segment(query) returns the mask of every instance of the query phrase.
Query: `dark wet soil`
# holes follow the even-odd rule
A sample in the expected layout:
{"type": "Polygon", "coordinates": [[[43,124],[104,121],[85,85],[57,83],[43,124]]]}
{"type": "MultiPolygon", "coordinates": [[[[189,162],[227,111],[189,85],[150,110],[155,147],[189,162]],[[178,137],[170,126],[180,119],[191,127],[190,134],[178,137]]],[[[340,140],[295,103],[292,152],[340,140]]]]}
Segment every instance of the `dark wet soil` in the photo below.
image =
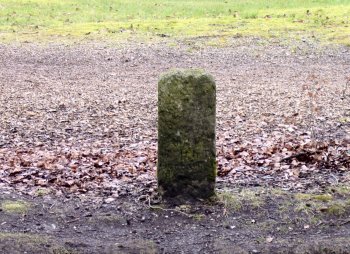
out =
{"type": "MultiPolygon", "coordinates": [[[[322,201],[313,203],[314,198],[304,199],[289,193],[263,189],[249,189],[251,194],[220,192],[217,199],[207,203],[185,204],[176,206],[155,204],[129,198],[122,198],[108,203],[84,196],[59,198],[49,196],[37,197],[32,199],[12,194],[2,193],[1,203],[12,201],[25,201],[28,208],[24,211],[8,211],[4,206],[1,212],[0,245],[1,253],[191,253],[349,253],[350,247],[349,236],[350,228],[349,211],[350,203],[338,213],[322,210],[321,206],[331,209],[332,204],[322,201]],[[243,203],[238,203],[230,195],[241,196],[243,203]]],[[[334,202],[349,203],[349,192],[347,196],[332,192],[334,202]]]]}

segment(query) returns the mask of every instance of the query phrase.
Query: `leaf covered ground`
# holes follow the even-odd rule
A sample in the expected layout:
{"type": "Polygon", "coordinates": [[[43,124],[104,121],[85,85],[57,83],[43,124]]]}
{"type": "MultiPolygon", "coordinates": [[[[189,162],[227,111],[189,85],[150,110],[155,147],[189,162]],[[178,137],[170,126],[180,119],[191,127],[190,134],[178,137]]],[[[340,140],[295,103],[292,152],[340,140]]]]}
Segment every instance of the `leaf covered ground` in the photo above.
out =
{"type": "MultiPolygon", "coordinates": [[[[225,194],[239,191],[252,188],[272,188],[283,192],[319,195],[330,194],[332,198],[321,198],[321,204],[315,204],[313,196],[297,196],[291,208],[284,211],[289,216],[288,210],[310,214],[334,211],[323,229],[324,219],[318,218],[316,224],[312,218],[294,222],[306,236],[310,227],[324,238],[335,236],[329,228],[329,220],[341,227],[339,238],[349,237],[348,209],[349,192],[331,192],[332,188],[349,185],[350,176],[350,139],[349,135],[350,123],[350,49],[345,47],[321,47],[307,41],[293,45],[283,45],[256,39],[236,39],[226,48],[203,47],[201,39],[185,41],[178,46],[138,44],[111,46],[103,44],[75,45],[68,46],[58,45],[37,46],[32,44],[14,45],[0,45],[0,187],[9,194],[15,191],[35,200],[42,196],[62,200],[73,197],[103,204],[120,204],[121,209],[130,212],[132,220],[136,220],[135,209],[123,205],[129,202],[135,206],[140,205],[149,210],[158,203],[156,180],[157,140],[157,81],[160,74],[170,68],[204,68],[217,79],[217,131],[218,193],[222,193],[219,208],[210,213],[227,215],[225,211],[232,205],[235,214],[224,228],[236,227],[231,220],[240,214],[242,200],[236,200],[225,194]]],[[[264,222],[270,225],[258,243],[254,242],[258,235],[256,229],[242,234],[241,240],[251,239],[257,251],[270,242],[275,242],[276,227],[270,228],[272,222],[267,222],[264,214],[264,222]]],[[[258,206],[252,197],[263,195],[259,189],[258,194],[243,195],[243,199],[248,199],[267,213],[272,211],[276,202],[283,213],[284,202],[273,194],[273,199],[258,206]]],[[[183,219],[189,214],[194,218],[209,220],[214,218],[206,215],[205,209],[198,213],[181,208],[183,213],[173,212],[183,219]]],[[[157,251],[169,245],[169,252],[176,250],[176,245],[171,245],[167,239],[152,239],[157,251]]],[[[244,221],[254,224],[254,216],[261,213],[256,211],[248,214],[244,221]]],[[[285,235],[292,239],[296,231],[288,224],[285,235]]],[[[203,236],[202,242],[193,241],[199,251],[206,246],[203,236]]],[[[75,217],[70,220],[66,218],[62,223],[80,223],[75,217]]],[[[106,213],[114,214],[116,207],[111,205],[106,213]]],[[[177,235],[182,242],[186,237],[186,231],[177,235]]],[[[169,213],[174,208],[160,208],[160,212],[169,213]]],[[[31,224],[29,232],[38,233],[31,224]]],[[[219,234],[230,237],[219,228],[219,234]]],[[[230,241],[217,244],[231,245],[230,241]]],[[[16,229],[5,228],[7,233],[16,229]]],[[[184,252],[189,251],[194,247],[189,246],[184,252]]],[[[276,251],[284,244],[277,244],[276,251]]]]}

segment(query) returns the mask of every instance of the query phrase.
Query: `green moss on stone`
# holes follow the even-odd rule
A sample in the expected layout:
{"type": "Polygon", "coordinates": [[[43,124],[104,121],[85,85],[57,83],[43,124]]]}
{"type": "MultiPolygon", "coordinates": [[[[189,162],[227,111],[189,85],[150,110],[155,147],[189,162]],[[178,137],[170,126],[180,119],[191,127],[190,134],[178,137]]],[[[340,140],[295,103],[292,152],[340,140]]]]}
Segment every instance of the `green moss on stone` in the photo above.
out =
{"type": "Polygon", "coordinates": [[[212,196],[214,192],[216,173],[215,128],[215,112],[216,104],[215,83],[212,77],[200,70],[174,70],[162,76],[158,85],[158,170],[157,174],[159,187],[164,196],[176,197],[174,196],[205,198],[212,196]]]}

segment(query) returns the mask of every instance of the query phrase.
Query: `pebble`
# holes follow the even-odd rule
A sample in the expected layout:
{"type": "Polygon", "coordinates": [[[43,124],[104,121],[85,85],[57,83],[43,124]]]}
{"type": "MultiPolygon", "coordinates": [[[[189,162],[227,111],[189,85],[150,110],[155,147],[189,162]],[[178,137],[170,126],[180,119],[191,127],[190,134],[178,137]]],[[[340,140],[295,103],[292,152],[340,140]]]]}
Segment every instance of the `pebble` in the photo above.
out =
{"type": "Polygon", "coordinates": [[[116,200],[115,199],[115,198],[110,197],[110,198],[105,199],[104,202],[107,204],[111,203],[116,200]]]}

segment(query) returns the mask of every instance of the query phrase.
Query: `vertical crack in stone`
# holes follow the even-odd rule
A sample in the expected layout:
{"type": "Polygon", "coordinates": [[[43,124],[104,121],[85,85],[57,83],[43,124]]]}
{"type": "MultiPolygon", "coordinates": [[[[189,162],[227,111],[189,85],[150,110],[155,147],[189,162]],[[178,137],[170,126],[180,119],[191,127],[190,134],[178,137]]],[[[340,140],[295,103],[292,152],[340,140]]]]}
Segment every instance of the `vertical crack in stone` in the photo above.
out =
{"type": "Polygon", "coordinates": [[[212,76],[201,70],[174,70],[162,76],[158,84],[158,168],[157,175],[159,188],[164,197],[203,198],[207,198],[213,195],[215,186],[216,170],[215,135],[216,109],[216,89],[215,82],[212,76]]]}

